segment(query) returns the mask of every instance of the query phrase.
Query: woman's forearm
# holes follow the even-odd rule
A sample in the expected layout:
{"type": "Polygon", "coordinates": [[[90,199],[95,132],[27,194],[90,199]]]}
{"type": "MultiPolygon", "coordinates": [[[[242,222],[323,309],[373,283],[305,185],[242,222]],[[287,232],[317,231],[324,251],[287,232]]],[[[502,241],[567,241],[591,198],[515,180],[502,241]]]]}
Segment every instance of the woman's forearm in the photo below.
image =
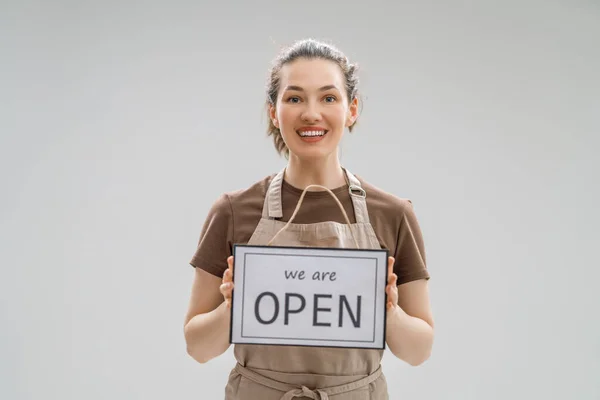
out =
{"type": "Polygon", "coordinates": [[[397,357],[414,366],[420,365],[428,359],[431,353],[434,335],[434,330],[428,323],[421,319],[409,315],[398,306],[396,306],[388,311],[386,334],[386,341],[391,352],[397,357]]]}
{"type": "Polygon", "coordinates": [[[190,356],[200,363],[205,363],[214,358],[222,354],[229,348],[230,312],[224,301],[217,308],[210,312],[194,316],[185,326],[185,338],[187,346],[187,351],[190,356]]]}

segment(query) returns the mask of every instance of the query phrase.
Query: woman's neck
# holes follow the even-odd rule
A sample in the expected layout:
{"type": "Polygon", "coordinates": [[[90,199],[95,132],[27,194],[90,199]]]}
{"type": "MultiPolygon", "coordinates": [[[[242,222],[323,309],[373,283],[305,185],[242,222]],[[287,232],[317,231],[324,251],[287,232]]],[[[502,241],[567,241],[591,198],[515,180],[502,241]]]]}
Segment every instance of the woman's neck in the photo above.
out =
{"type": "MultiPolygon", "coordinates": [[[[303,190],[308,186],[314,184],[323,186],[329,189],[340,187],[346,184],[346,179],[337,155],[333,154],[329,157],[320,159],[304,160],[300,159],[291,153],[285,172],[284,179],[290,185],[303,190]]],[[[309,191],[318,191],[324,189],[318,188],[310,188],[309,191]]]]}

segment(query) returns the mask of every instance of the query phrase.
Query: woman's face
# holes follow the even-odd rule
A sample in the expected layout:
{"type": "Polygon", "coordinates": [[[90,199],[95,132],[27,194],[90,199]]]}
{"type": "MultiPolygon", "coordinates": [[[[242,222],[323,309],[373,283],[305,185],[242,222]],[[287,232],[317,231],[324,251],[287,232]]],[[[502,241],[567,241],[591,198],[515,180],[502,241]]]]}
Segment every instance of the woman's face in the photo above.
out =
{"type": "Polygon", "coordinates": [[[291,154],[301,158],[319,158],[328,156],[335,152],[344,132],[345,128],[353,124],[357,116],[357,100],[355,99],[349,104],[346,94],[344,77],[339,66],[331,61],[319,59],[300,59],[285,65],[280,69],[280,86],[276,106],[270,108],[270,115],[275,126],[280,129],[283,138],[291,154]]]}

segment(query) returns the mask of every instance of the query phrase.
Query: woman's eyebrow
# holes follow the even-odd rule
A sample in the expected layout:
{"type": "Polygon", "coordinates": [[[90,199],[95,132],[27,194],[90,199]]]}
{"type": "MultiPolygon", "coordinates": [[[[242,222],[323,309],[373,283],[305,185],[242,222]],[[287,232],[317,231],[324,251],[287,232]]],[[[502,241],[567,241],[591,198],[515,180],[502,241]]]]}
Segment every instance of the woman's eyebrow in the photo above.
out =
{"type": "MultiPolygon", "coordinates": [[[[290,90],[303,92],[304,90],[302,87],[294,85],[290,85],[286,87],[285,90],[290,90]]],[[[319,91],[324,91],[332,89],[336,89],[338,88],[334,85],[326,85],[320,88],[319,87],[319,91]]]]}

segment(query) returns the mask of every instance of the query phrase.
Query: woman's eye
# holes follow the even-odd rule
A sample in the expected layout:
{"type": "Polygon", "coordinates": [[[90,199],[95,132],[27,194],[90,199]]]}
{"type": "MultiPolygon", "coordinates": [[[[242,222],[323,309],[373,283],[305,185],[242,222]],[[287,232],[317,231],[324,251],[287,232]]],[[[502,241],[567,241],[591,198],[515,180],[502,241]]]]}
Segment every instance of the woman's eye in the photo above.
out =
{"type": "Polygon", "coordinates": [[[333,96],[327,96],[325,98],[327,103],[328,102],[332,102],[336,101],[336,98],[333,96]]]}
{"type": "Polygon", "coordinates": [[[287,99],[287,102],[295,103],[299,101],[299,98],[295,97],[291,97],[287,99]]]}

